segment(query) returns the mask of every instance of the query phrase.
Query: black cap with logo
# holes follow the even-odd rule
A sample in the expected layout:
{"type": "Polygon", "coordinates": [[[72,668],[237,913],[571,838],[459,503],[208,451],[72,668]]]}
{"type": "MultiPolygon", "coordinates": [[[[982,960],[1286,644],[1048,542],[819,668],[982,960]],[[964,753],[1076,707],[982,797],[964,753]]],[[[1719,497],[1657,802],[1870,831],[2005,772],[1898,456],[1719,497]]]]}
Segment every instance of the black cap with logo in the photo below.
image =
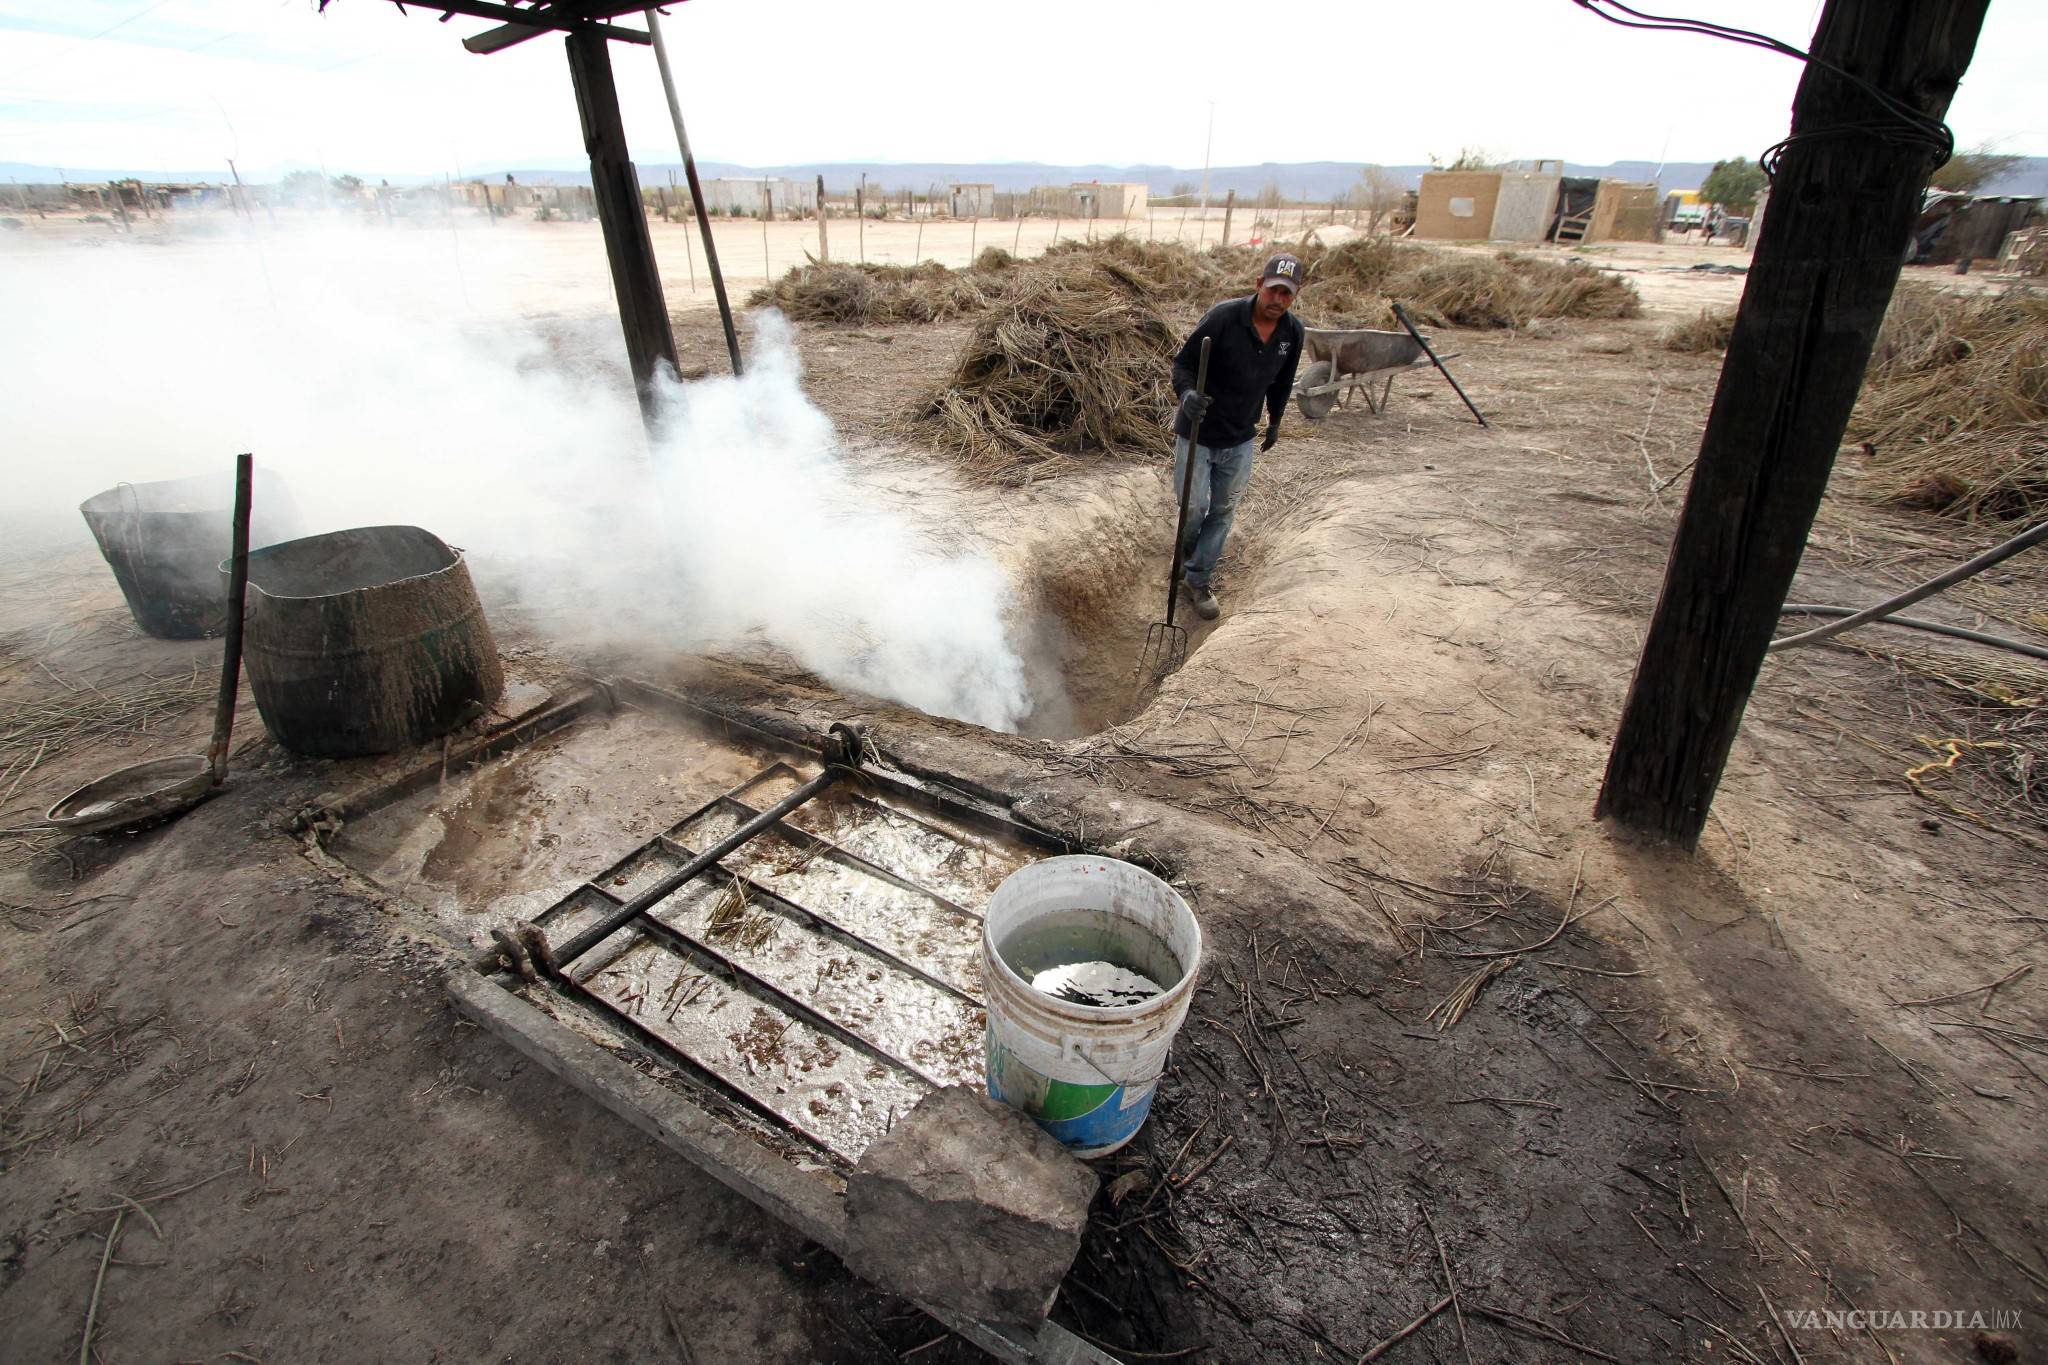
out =
{"type": "Polygon", "coordinates": [[[1275,284],[1283,285],[1297,293],[1305,281],[1305,269],[1301,261],[1294,255],[1283,253],[1272,257],[1265,266],[1260,283],[1260,288],[1275,284]]]}

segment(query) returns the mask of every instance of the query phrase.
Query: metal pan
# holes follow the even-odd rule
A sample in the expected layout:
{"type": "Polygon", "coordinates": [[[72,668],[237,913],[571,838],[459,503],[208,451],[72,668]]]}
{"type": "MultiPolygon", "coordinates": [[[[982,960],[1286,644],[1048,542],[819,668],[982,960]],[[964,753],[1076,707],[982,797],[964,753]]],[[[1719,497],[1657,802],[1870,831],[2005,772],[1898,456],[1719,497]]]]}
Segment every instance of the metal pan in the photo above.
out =
{"type": "Polygon", "coordinates": [[[252,475],[251,455],[238,456],[230,591],[221,680],[212,739],[206,755],[163,758],[125,767],[82,787],[58,801],[46,813],[46,823],[72,834],[94,834],[130,829],[172,816],[210,797],[226,783],[226,761],[239,682],[247,568],[252,475]]]}

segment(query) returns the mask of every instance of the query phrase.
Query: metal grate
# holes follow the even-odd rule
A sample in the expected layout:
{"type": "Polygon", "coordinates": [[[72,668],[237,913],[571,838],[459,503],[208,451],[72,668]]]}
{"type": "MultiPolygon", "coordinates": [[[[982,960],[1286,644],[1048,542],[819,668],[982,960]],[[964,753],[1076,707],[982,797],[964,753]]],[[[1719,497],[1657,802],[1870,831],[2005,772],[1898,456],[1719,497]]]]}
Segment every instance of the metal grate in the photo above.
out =
{"type": "MultiPolygon", "coordinates": [[[[545,986],[583,1008],[572,1013],[644,1048],[840,1162],[850,1163],[934,1086],[982,1081],[984,1028],[978,962],[982,899],[1027,856],[841,787],[826,790],[705,868],[571,962],[545,986]]],[[[780,761],[653,836],[535,918],[551,943],[562,944],[598,925],[801,786],[806,774],[780,761]]]]}

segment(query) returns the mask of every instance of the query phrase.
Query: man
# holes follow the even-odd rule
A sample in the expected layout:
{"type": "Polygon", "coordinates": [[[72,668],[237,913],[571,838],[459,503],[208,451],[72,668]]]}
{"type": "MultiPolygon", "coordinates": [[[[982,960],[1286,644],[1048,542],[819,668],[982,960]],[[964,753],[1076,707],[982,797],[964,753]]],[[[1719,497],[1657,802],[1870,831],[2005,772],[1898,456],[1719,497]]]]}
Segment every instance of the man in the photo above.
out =
{"type": "Polygon", "coordinates": [[[1253,445],[1262,404],[1267,420],[1260,453],[1276,443],[1282,411],[1291,393],[1306,329],[1289,311],[1303,282],[1303,265],[1294,255],[1280,254],[1266,263],[1256,295],[1224,302],[1211,309],[1178,352],[1173,367],[1174,388],[1181,401],[1175,420],[1174,492],[1178,496],[1189,458],[1195,461],[1182,554],[1186,562],[1184,589],[1195,614],[1208,621],[1220,614],[1210,583],[1254,463],[1253,445]],[[1202,339],[1212,340],[1206,396],[1195,395],[1202,339]]]}

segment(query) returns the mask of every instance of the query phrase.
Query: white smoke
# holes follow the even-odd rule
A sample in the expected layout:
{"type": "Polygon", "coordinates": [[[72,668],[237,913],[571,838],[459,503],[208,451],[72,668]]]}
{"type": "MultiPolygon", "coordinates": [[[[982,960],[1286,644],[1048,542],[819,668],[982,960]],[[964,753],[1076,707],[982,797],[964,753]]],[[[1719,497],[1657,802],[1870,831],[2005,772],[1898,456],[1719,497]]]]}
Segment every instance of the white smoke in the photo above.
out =
{"type": "Polygon", "coordinates": [[[846,462],[833,426],[799,387],[800,367],[788,323],[771,311],[757,318],[745,377],[708,379],[666,389],[654,464],[673,564],[681,576],[693,643],[710,649],[758,635],[785,648],[808,668],[835,685],[886,696],[932,713],[1015,731],[1032,708],[1023,661],[1010,641],[1011,590],[999,568],[984,554],[947,555],[925,543],[910,522],[863,495],[846,462]]]}
{"type": "Polygon", "coordinates": [[[8,392],[0,431],[1,539],[28,525],[89,544],[76,504],[113,485],[230,469],[239,449],[290,483],[306,533],[382,523],[415,523],[466,549],[491,613],[573,604],[576,623],[540,617],[566,639],[660,661],[707,650],[776,646],[830,684],[995,728],[1015,730],[1034,707],[1012,632],[1016,608],[1003,574],[985,554],[948,552],[929,543],[905,513],[864,492],[827,417],[803,395],[789,326],[773,314],[757,320],[745,376],[663,386],[664,432],[650,449],[621,370],[601,245],[590,228],[419,229],[401,226],[56,245],[32,229],[0,239],[0,295],[9,301],[0,354],[8,392]],[[579,274],[564,287],[552,274],[567,253],[579,274]],[[533,319],[537,299],[563,316],[533,319]]]}

